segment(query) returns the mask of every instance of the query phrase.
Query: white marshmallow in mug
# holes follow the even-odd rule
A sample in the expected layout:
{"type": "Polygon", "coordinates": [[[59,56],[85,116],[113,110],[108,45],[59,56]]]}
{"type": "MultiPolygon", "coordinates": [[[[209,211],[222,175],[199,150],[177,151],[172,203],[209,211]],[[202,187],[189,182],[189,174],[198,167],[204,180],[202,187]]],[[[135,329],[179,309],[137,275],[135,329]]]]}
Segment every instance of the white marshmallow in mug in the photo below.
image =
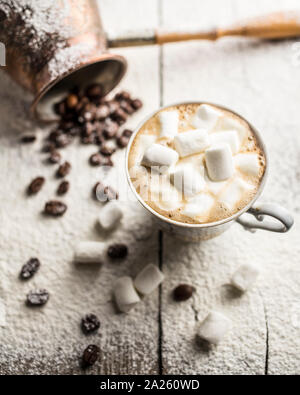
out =
{"type": "Polygon", "coordinates": [[[249,176],[258,176],[260,172],[260,168],[258,154],[254,153],[242,153],[235,156],[234,161],[235,165],[240,171],[249,176]]]}
{"type": "Polygon", "coordinates": [[[228,144],[222,143],[217,145],[213,146],[205,151],[205,157],[206,165],[209,177],[213,181],[223,181],[232,177],[234,172],[233,160],[231,150],[228,144]]]}
{"type": "Polygon", "coordinates": [[[180,157],[184,157],[204,151],[210,144],[209,136],[206,130],[196,129],[197,130],[192,130],[180,133],[174,138],[174,142],[175,148],[178,153],[180,157]]]}
{"type": "Polygon", "coordinates": [[[215,131],[231,131],[233,130],[237,132],[240,142],[242,145],[248,133],[248,129],[240,122],[236,119],[228,116],[223,116],[219,121],[216,127],[215,131]]]}
{"type": "Polygon", "coordinates": [[[247,263],[240,266],[233,275],[231,279],[231,281],[232,285],[242,292],[245,292],[253,286],[256,281],[259,274],[259,270],[255,265],[247,263]]]}
{"type": "Polygon", "coordinates": [[[236,205],[241,199],[246,192],[249,191],[249,192],[254,189],[254,186],[246,182],[241,178],[237,177],[237,178],[233,179],[231,183],[224,190],[219,197],[219,202],[223,204],[224,206],[230,210],[234,209],[236,205]]]}
{"type": "Polygon", "coordinates": [[[220,111],[219,111],[211,106],[209,105],[203,104],[201,105],[200,105],[194,118],[192,122],[193,126],[196,128],[203,128],[207,130],[207,131],[211,131],[216,126],[219,119],[221,115],[220,111]]]}
{"type": "Polygon", "coordinates": [[[166,173],[171,166],[175,165],[179,158],[178,153],[172,149],[162,145],[158,144],[152,144],[145,152],[141,164],[148,167],[158,167],[158,171],[161,173],[166,173]]]}
{"type": "Polygon", "coordinates": [[[161,126],[160,133],[160,137],[162,138],[167,137],[173,137],[178,134],[179,116],[177,111],[164,111],[159,114],[160,126],[161,126]]]}
{"type": "Polygon", "coordinates": [[[231,322],[226,316],[221,313],[215,311],[211,311],[206,318],[202,323],[199,328],[197,333],[200,338],[203,339],[209,343],[217,345],[225,336],[229,330],[231,326],[231,322]]]}
{"type": "Polygon", "coordinates": [[[123,212],[120,206],[120,204],[115,201],[111,201],[106,204],[101,210],[98,216],[98,222],[102,229],[109,230],[115,227],[121,220],[123,216],[123,212]]]}
{"type": "Polygon", "coordinates": [[[135,287],[140,293],[144,295],[148,295],[152,293],[163,281],[164,280],[164,276],[162,272],[153,264],[149,264],[138,274],[134,281],[134,285],[135,287]]]}
{"type": "Polygon", "coordinates": [[[235,131],[227,131],[225,132],[220,132],[212,133],[210,136],[211,141],[213,145],[215,145],[221,143],[226,143],[230,146],[232,153],[233,154],[237,154],[240,148],[240,143],[237,132],[235,131]]]}
{"type": "Polygon", "coordinates": [[[85,241],[84,242],[80,242],[75,246],[74,251],[74,261],[77,263],[101,263],[104,261],[106,248],[104,242],[85,241]]]}
{"type": "Polygon", "coordinates": [[[171,181],[177,190],[179,190],[185,197],[189,197],[197,194],[202,191],[205,187],[205,183],[204,178],[201,173],[195,170],[192,165],[185,165],[187,166],[180,167],[173,172],[170,177],[171,181]]]}
{"type": "Polygon", "coordinates": [[[114,294],[115,300],[119,310],[126,313],[130,311],[140,300],[140,298],[135,289],[133,285],[133,282],[131,278],[126,276],[120,278],[115,282],[114,287],[114,294]]]}
{"type": "Polygon", "coordinates": [[[204,193],[202,193],[188,200],[188,202],[182,210],[181,213],[191,218],[202,217],[200,218],[204,219],[208,216],[210,211],[214,205],[216,200],[212,198],[210,194],[204,193]]]}

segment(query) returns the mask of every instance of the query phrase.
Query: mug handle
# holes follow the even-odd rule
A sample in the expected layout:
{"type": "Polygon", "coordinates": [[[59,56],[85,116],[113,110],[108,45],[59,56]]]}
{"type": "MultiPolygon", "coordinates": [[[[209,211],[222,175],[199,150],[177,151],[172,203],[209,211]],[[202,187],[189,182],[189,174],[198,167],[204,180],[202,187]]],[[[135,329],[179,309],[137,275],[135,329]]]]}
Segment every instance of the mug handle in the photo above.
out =
{"type": "Polygon", "coordinates": [[[239,217],[236,221],[246,229],[253,232],[257,229],[261,229],[270,231],[275,232],[282,233],[286,232],[290,230],[294,223],[293,217],[288,210],[275,203],[258,203],[253,206],[247,211],[248,214],[252,214],[255,218],[245,218],[249,216],[244,214],[239,217]],[[269,216],[277,220],[277,222],[271,220],[265,219],[265,216],[269,216]]]}

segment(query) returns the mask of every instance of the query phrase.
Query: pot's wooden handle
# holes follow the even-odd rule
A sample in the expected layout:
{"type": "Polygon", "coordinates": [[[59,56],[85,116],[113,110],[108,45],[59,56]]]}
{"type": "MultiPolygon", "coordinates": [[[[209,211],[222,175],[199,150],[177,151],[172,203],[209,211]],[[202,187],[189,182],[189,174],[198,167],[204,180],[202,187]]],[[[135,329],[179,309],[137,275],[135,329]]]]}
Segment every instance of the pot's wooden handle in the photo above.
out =
{"type": "Polygon", "coordinates": [[[171,32],[150,30],[142,32],[128,32],[118,36],[108,38],[108,43],[110,47],[139,46],[143,45],[160,44],[183,41],[196,40],[216,40],[222,37],[229,36],[249,37],[263,39],[282,39],[300,36],[300,11],[289,11],[287,12],[279,12],[250,19],[237,23],[227,28],[218,28],[207,31],[175,31],[171,32]]]}
{"type": "Polygon", "coordinates": [[[243,21],[226,28],[218,28],[210,31],[178,32],[156,32],[156,40],[157,44],[164,44],[164,43],[181,41],[207,39],[205,40],[216,40],[222,37],[229,36],[236,36],[257,38],[264,39],[279,39],[300,36],[300,11],[291,11],[287,12],[279,12],[254,18],[243,21]]]}

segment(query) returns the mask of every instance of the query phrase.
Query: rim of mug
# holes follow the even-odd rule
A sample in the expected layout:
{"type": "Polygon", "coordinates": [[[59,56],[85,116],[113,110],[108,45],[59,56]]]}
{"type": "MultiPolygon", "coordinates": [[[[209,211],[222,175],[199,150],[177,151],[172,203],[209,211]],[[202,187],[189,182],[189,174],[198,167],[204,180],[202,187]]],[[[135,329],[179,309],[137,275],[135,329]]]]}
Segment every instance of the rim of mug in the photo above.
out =
{"type": "Polygon", "coordinates": [[[127,147],[125,160],[126,170],[126,178],[131,190],[134,194],[140,204],[148,211],[155,216],[163,221],[176,226],[188,228],[208,228],[220,225],[235,220],[250,209],[258,198],[259,198],[266,183],[269,167],[269,160],[267,150],[261,135],[255,127],[245,118],[236,112],[222,105],[205,101],[200,101],[190,100],[192,101],[177,102],[163,106],[153,112],[141,121],[135,129],[131,137],[127,147]],[[255,195],[247,205],[231,216],[218,221],[198,224],[192,224],[176,221],[166,217],[156,211],[147,204],[141,197],[133,185],[129,172],[129,154],[131,150],[131,147],[136,136],[145,123],[162,110],[175,106],[183,105],[187,105],[190,104],[205,104],[217,107],[223,110],[228,111],[237,116],[247,123],[256,137],[260,147],[263,151],[265,158],[265,170],[259,186],[255,195]]]}

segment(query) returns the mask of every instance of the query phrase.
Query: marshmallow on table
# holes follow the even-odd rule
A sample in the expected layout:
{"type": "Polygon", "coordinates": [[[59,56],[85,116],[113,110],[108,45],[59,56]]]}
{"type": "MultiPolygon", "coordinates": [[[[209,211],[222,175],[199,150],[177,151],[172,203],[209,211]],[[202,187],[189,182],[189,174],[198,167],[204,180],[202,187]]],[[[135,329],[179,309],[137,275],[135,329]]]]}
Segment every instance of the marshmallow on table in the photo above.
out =
{"type": "Polygon", "coordinates": [[[179,159],[177,152],[172,149],[159,144],[152,144],[145,152],[141,164],[150,167],[157,167],[157,170],[161,173],[166,173],[172,165],[173,166],[179,159]]]}
{"type": "Polygon", "coordinates": [[[235,165],[239,170],[247,175],[252,176],[258,176],[260,172],[260,168],[258,154],[254,153],[242,153],[235,156],[234,161],[235,165]]]}
{"type": "Polygon", "coordinates": [[[99,216],[98,214],[98,220],[99,224],[103,229],[108,230],[112,229],[114,227],[119,223],[123,216],[123,213],[120,207],[119,203],[115,202],[116,201],[112,201],[108,203],[101,209],[99,216]]]}
{"type": "Polygon", "coordinates": [[[162,272],[153,264],[149,264],[138,274],[134,281],[134,285],[135,287],[140,293],[144,295],[148,295],[152,293],[163,281],[164,280],[164,276],[162,272]]]}
{"type": "Polygon", "coordinates": [[[160,132],[160,136],[161,138],[168,137],[173,137],[178,134],[179,115],[177,111],[164,111],[159,114],[159,118],[161,127],[160,132]]]}
{"type": "Polygon", "coordinates": [[[233,275],[231,281],[232,285],[238,289],[243,292],[246,292],[255,282],[259,274],[259,271],[257,267],[251,264],[242,264],[236,271],[233,275]]]}
{"type": "Polygon", "coordinates": [[[174,138],[174,142],[175,148],[178,153],[180,157],[184,157],[204,151],[210,144],[209,136],[206,130],[200,129],[195,129],[197,130],[192,130],[180,133],[174,138]]]}
{"type": "Polygon", "coordinates": [[[209,177],[213,181],[223,181],[231,177],[234,173],[233,160],[231,150],[228,144],[223,143],[214,146],[210,148],[205,151],[205,155],[206,165],[209,177]]]}
{"type": "Polygon", "coordinates": [[[238,135],[236,131],[227,131],[225,132],[219,132],[213,133],[210,135],[211,143],[215,145],[219,143],[226,143],[230,146],[232,153],[233,154],[237,154],[240,148],[240,141],[238,137],[238,135]]]}
{"type": "Polygon", "coordinates": [[[106,247],[105,249],[105,244],[101,242],[86,241],[84,242],[80,242],[75,246],[74,251],[74,261],[77,263],[102,263],[104,259],[105,255],[106,247]]]}
{"type": "Polygon", "coordinates": [[[217,345],[223,338],[229,330],[231,326],[231,321],[224,315],[220,313],[215,311],[211,311],[206,318],[199,327],[198,332],[198,336],[203,339],[212,344],[217,345]]]}
{"type": "Polygon", "coordinates": [[[189,200],[188,202],[182,210],[181,212],[185,215],[192,218],[199,217],[203,217],[208,216],[209,213],[211,209],[215,203],[215,201],[209,194],[205,193],[202,193],[198,195],[189,200]]]}
{"type": "Polygon", "coordinates": [[[221,194],[219,197],[219,202],[223,204],[224,206],[230,210],[234,209],[236,205],[242,198],[245,193],[250,191],[253,190],[254,186],[246,182],[241,178],[235,178],[221,194]]]}
{"type": "Polygon", "coordinates": [[[239,137],[240,143],[242,145],[248,133],[248,129],[240,122],[238,120],[228,116],[223,116],[218,123],[215,132],[222,131],[236,131],[239,137]]]}
{"type": "Polygon", "coordinates": [[[171,175],[171,180],[176,189],[178,189],[185,197],[189,197],[199,193],[205,188],[205,184],[204,177],[190,165],[187,165],[182,167],[178,167],[171,175]]]}
{"type": "Polygon", "coordinates": [[[207,131],[211,131],[216,125],[221,115],[220,111],[219,111],[211,106],[209,105],[204,104],[200,105],[194,118],[192,122],[193,126],[196,128],[203,128],[207,130],[207,131]]]}
{"type": "Polygon", "coordinates": [[[114,294],[116,303],[120,311],[126,313],[130,311],[140,300],[140,298],[135,289],[133,285],[133,282],[131,278],[126,276],[120,278],[115,282],[114,289],[114,294]]]}

